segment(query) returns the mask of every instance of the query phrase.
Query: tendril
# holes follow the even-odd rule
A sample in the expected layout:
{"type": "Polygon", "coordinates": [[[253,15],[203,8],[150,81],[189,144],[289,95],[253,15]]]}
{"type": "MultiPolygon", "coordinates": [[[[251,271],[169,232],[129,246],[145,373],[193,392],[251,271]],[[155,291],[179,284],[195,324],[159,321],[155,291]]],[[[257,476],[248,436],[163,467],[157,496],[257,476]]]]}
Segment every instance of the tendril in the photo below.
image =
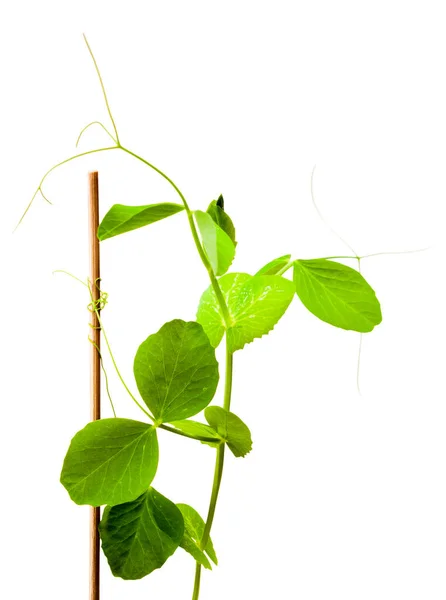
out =
{"type": "MultiPolygon", "coordinates": [[[[403,251],[396,251],[380,252],[359,256],[353,248],[328,222],[324,217],[316,202],[314,192],[314,174],[316,167],[314,165],[311,175],[311,181],[310,186],[312,202],[315,209],[319,217],[322,221],[339,240],[351,250],[354,256],[340,256],[324,257],[327,259],[334,259],[339,258],[356,260],[358,264],[358,271],[361,272],[361,260],[374,257],[388,255],[397,255],[421,252],[428,250],[431,247],[425,247],[418,249],[403,251]]],[[[359,343],[356,374],[356,386],[359,395],[362,395],[360,385],[360,370],[363,338],[363,334],[359,333],[359,343]]],[[[285,270],[290,267],[288,265],[285,270]]]]}
{"type": "MultiPolygon", "coordinates": [[[[88,309],[91,313],[95,313],[98,311],[102,311],[105,307],[108,302],[108,293],[102,290],[99,290],[100,294],[98,299],[95,300],[91,299],[93,300],[88,304],[88,309]]],[[[96,287],[98,287],[98,284],[96,284],[96,287]]]]}
{"type": "MultiPolygon", "coordinates": [[[[115,418],[117,416],[111,396],[109,388],[108,375],[104,365],[102,353],[99,347],[89,335],[88,340],[95,348],[99,355],[101,367],[105,380],[105,384],[107,395],[115,418]]],[[[93,303],[93,299],[87,307],[87,309],[92,313],[103,309],[107,303],[108,297],[108,293],[102,291],[98,300],[93,303]]],[[[88,284],[73,274],[65,270],[54,270],[52,274],[58,273],[62,273],[67,275],[90,290],[90,297],[91,295],[91,290],[88,284]]],[[[93,330],[101,329],[101,327],[96,327],[91,323],[88,324],[93,330]]],[[[98,289],[99,284],[99,280],[96,280],[95,284],[98,289]]]]}
{"type": "Polygon", "coordinates": [[[355,255],[356,259],[360,258],[356,252],[348,242],[332,227],[324,217],[317,204],[315,199],[314,190],[314,173],[316,168],[316,164],[312,169],[310,184],[310,189],[312,201],[314,207],[319,216],[322,221],[330,230],[344,245],[348,247],[351,252],[355,255]]]}
{"type": "Polygon", "coordinates": [[[60,162],[53,166],[45,173],[25,210],[19,220],[14,230],[15,232],[20,225],[30,209],[36,197],[39,192],[45,200],[51,204],[51,203],[45,195],[42,190],[42,186],[49,174],[59,167],[72,161],[85,156],[100,152],[118,149],[118,146],[109,146],[111,147],[106,147],[95,149],[74,155],[60,162]]]}
{"type": "MultiPolygon", "coordinates": [[[[107,336],[100,314],[100,307],[103,303],[104,307],[107,302],[108,295],[104,295],[104,291],[99,290],[100,294],[99,298],[96,300],[93,298],[92,285],[89,279],[88,289],[89,288],[91,303],[87,306],[90,311],[95,313],[101,331],[111,360],[114,368],[123,386],[133,401],[150,420],[154,421],[153,416],[147,411],[135,397],[126,383],[118,367],[107,336]]],[[[99,279],[94,281],[94,286],[99,289],[99,279]]]]}
{"type": "MultiPolygon", "coordinates": [[[[107,372],[104,366],[102,354],[100,349],[98,345],[88,336],[89,341],[94,347],[98,353],[100,358],[100,363],[102,371],[104,375],[106,391],[113,413],[115,419],[117,416],[112,398],[110,392],[107,372]]],[[[90,324],[91,328],[93,326],[90,324]]]]}
{"type": "Polygon", "coordinates": [[[92,60],[94,64],[95,68],[101,87],[105,103],[114,131],[117,145],[120,145],[119,137],[117,129],[110,107],[108,100],[107,94],[105,88],[99,68],[96,60],[85,34],[83,34],[84,39],[92,60]]]}
{"type": "Polygon", "coordinates": [[[118,143],[116,139],[101,122],[97,121],[93,121],[86,125],[80,132],[75,145],[77,149],[80,140],[82,136],[87,130],[89,128],[94,125],[99,125],[108,135],[115,143],[116,144],[118,143]]]}

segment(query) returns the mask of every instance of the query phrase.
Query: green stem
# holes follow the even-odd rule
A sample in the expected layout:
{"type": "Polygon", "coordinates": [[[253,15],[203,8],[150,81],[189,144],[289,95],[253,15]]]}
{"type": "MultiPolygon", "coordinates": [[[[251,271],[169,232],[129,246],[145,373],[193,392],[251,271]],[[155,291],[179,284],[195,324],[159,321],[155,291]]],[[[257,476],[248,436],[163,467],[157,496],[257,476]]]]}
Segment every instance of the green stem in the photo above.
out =
{"type": "Polygon", "coordinates": [[[229,411],[230,409],[232,390],[233,368],[233,354],[230,350],[228,340],[226,334],[226,364],[225,383],[224,398],[224,402],[223,406],[225,410],[229,411]]]}
{"type": "MultiPolygon", "coordinates": [[[[204,550],[210,538],[210,534],[214,518],[223,472],[224,462],[225,444],[220,444],[217,449],[211,497],[203,535],[200,541],[200,549],[204,550]]],[[[229,410],[231,402],[233,374],[233,354],[230,350],[228,340],[226,334],[226,353],[224,403],[224,409],[229,410]]],[[[198,600],[199,594],[201,575],[201,564],[197,562],[196,565],[194,585],[192,600],[198,600]]]]}
{"type": "Polygon", "coordinates": [[[191,212],[188,204],[183,194],[176,184],[163,172],[158,168],[154,165],[142,157],[133,152],[127,148],[119,144],[119,148],[123,151],[132,156],[143,163],[148,166],[155,171],[165,179],[175,190],[180,197],[187,212],[191,212]]]}
{"type": "Polygon", "coordinates": [[[49,169],[44,175],[41,180],[39,185],[25,210],[22,215],[14,230],[15,231],[21,223],[25,217],[29,210],[33,202],[39,191],[44,198],[48,201],[42,191],[42,186],[45,180],[50,173],[59,167],[72,161],[79,158],[95,153],[118,149],[118,146],[112,146],[92,150],[80,153],[70,157],[58,163],[49,169]]]}
{"type": "Polygon", "coordinates": [[[194,586],[192,600],[198,600],[199,596],[200,587],[201,575],[201,564],[197,562],[196,564],[195,571],[194,586]]]}
{"type": "MultiPolygon", "coordinates": [[[[217,453],[214,474],[211,498],[209,506],[207,518],[202,538],[199,545],[201,550],[205,549],[210,537],[210,533],[215,513],[217,500],[223,472],[224,460],[225,445],[221,444],[217,449],[217,453]]],[[[194,586],[192,600],[198,600],[200,587],[201,573],[201,564],[197,562],[195,572],[194,586]]]]}
{"type": "Polygon", "coordinates": [[[215,514],[216,506],[223,472],[224,460],[225,444],[221,444],[217,447],[216,456],[216,460],[214,472],[214,476],[211,496],[205,528],[200,543],[201,551],[205,548],[209,540],[211,530],[215,514]]]}

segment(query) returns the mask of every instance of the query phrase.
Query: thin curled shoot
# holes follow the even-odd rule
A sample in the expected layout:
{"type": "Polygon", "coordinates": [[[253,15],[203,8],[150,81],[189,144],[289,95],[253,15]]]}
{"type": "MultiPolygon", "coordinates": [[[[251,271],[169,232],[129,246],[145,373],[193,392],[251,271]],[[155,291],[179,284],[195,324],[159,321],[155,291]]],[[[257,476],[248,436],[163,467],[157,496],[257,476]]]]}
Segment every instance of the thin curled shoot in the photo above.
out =
{"type": "Polygon", "coordinates": [[[317,204],[315,199],[314,188],[314,174],[316,169],[316,165],[314,165],[311,175],[310,184],[310,190],[313,206],[318,214],[319,217],[322,221],[330,230],[344,245],[348,247],[355,256],[358,260],[359,258],[356,252],[348,242],[332,227],[324,217],[319,208],[317,204]]]}
{"type": "Polygon", "coordinates": [[[102,311],[108,303],[108,293],[101,289],[99,285],[100,280],[98,278],[94,284],[94,285],[99,292],[99,297],[96,299],[93,298],[93,294],[91,292],[91,301],[88,305],[88,310],[92,313],[97,313],[97,311],[102,311]]]}
{"type": "Polygon", "coordinates": [[[39,192],[42,196],[48,203],[53,204],[49,200],[44,194],[42,190],[42,186],[46,179],[53,171],[62,166],[70,162],[79,158],[100,152],[108,151],[118,149],[118,146],[114,146],[110,147],[95,149],[74,155],[52,166],[43,176],[28,205],[27,205],[16,226],[13,231],[16,231],[28,213],[36,198],[39,192]]]}
{"type": "MultiPolygon", "coordinates": [[[[113,401],[110,393],[108,375],[104,365],[102,353],[99,347],[93,339],[88,335],[88,340],[94,347],[99,354],[101,367],[104,376],[106,391],[112,410],[114,417],[116,417],[116,413],[113,401]]],[[[105,292],[101,292],[101,297],[94,304],[92,300],[87,306],[87,310],[90,312],[94,312],[97,310],[102,310],[106,305],[108,298],[108,294],[105,292]],[[101,298],[104,294],[105,298],[101,298]]],[[[91,289],[88,278],[86,282],[73,274],[65,270],[54,270],[52,274],[59,273],[63,273],[89,289],[91,297],[91,289]]],[[[96,330],[101,328],[99,327],[95,327],[90,321],[88,324],[90,328],[96,330]]],[[[99,280],[96,280],[95,286],[99,287],[99,280]]]]}
{"type": "Polygon", "coordinates": [[[96,121],[92,121],[83,128],[79,134],[75,145],[76,147],[77,148],[82,136],[91,126],[96,125],[100,126],[103,129],[117,146],[118,142],[103,124],[102,122],[96,121]]]}
{"type": "MultiPolygon", "coordinates": [[[[328,222],[317,205],[314,192],[314,176],[316,165],[314,165],[311,175],[310,190],[313,206],[319,217],[336,237],[353,252],[354,256],[349,256],[327,257],[327,259],[334,259],[338,258],[345,259],[352,259],[357,260],[358,270],[361,273],[361,260],[378,256],[407,254],[421,252],[428,250],[428,247],[418,249],[403,251],[396,251],[380,252],[359,256],[353,248],[328,222]]],[[[361,360],[363,340],[363,333],[359,332],[359,341],[356,372],[356,383],[357,391],[360,396],[362,395],[360,383],[361,360]]],[[[292,260],[289,266],[284,267],[281,272],[285,272],[292,264],[292,260]]]]}
{"type": "Polygon", "coordinates": [[[94,65],[100,84],[108,113],[110,119],[114,130],[117,145],[120,145],[119,136],[117,128],[110,107],[106,91],[100,71],[95,57],[85,34],[83,34],[83,37],[88,50],[94,65]]]}

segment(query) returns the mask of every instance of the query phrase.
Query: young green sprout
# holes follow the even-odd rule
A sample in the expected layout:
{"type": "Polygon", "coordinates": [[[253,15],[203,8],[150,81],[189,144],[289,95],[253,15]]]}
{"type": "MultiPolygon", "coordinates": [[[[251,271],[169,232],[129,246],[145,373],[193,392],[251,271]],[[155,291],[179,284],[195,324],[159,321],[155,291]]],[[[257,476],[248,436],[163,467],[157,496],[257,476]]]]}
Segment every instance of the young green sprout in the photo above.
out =
{"type": "Polygon", "coordinates": [[[103,328],[98,304],[93,302],[89,306],[96,314],[115,368],[129,395],[142,411],[141,421],[115,417],[89,423],[73,437],[63,463],[61,482],[77,505],[105,506],[100,526],[102,548],[114,576],[126,579],[140,579],[161,567],[179,547],[189,553],[196,565],[192,600],[198,600],[202,567],[209,570],[218,563],[211,533],[227,451],[235,457],[245,457],[252,449],[250,429],[231,409],[234,354],[272,330],[296,297],[316,317],[333,326],[362,334],[371,332],[382,320],[380,304],[372,288],[359,271],[333,260],[339,257],[361,261],[358,255],[301,260],[287,255],[276,258],[252,274],[229,271],[236,252],[236,232],[221,195],[204,210],[192,210],[178,186],[157,167],[121,144],[100,73],[90,47],[85,39],[97,72],[112,127],[112,133],[100,122],[92,122],[82,130],[80,136],[92,125],[100,125],[113,141],[113,145],[77,154],[55,165],[44,175],[25,213],[39,192],[46,199],[42,187],[47,176],[57,167],[92,153],[118,150],[130,155],[155,171],[173,187],[179,198],[179,204],[165,203],[141,206],[113,205],[100,223],[97,235],[102,242],[181,213],[185,214],[199,256],[211,282],[198,301],[196,321],[171,320],[141,342],[134,359],[134,374],[141,400],[133,396],[118,370],[103,328]],[[154,487],[159,457],[158,428],[211,447],[215,455],[215,469],[208,512],[204,517],[188,504],[173,502],[154,487]],[[220,380],[224,381],[223,406],[211,405],[220,380]],[[218,364],[214,350],[223,342],[225,346],[224,366],[218,364]],[[284,277],[291,270],[293,278],[284,277]]]}

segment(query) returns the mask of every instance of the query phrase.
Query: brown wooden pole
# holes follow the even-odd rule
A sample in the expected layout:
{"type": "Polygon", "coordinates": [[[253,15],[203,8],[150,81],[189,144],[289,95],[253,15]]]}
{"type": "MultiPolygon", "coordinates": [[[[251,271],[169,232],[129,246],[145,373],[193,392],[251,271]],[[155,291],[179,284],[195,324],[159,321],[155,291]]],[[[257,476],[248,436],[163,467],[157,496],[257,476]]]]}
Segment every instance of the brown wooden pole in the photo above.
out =
{"type": "MultiPolygon", "coordinates": [[[[90,172],[88,177],[89,185],[89,236],[90,258],[90,282],[93,302],[97,302],[100,297],[100,254],[99,241],[97,237],[97,232],[99,224],[99,197],[98,172],[90,172]]],[[[100,349],[100,327],[96,314],[91,312],[91,338],[93,342],[91,346],[91,417],[93,421],[100,419],[100,381],[101,369],[99,347],[100,349]]],[[[99,600],[100,596],[100,541],[98,528],[100,520],[100,507],[91,507],[90,522],[90,600],[99,600]]]]}

